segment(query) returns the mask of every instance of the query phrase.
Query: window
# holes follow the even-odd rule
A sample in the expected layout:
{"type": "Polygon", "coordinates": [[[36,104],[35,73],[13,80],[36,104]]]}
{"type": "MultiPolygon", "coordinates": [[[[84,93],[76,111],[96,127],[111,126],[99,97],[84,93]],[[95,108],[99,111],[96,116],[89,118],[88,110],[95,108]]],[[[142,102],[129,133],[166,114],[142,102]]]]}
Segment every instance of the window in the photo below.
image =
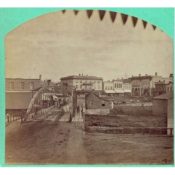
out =
{"type": "Polygon", "coordinates": [[[105,106],[105,103],[102,103],[102,106],[105,106]]]}
{"type": "Polygon", "coordinates": [[[13,89],[14,89],[14,82],[10,82],[10,88],[13,89]]]}
{"type": "Polygon", "coordinates": [[[34,82],[31,82],[30,85],[30,89],[33,90],[34,88],[34,82]]]}
{"type": "Polygon", "coordinates": [[[21,89],[24,89],[24,82],[21,82],[21,89]]]}

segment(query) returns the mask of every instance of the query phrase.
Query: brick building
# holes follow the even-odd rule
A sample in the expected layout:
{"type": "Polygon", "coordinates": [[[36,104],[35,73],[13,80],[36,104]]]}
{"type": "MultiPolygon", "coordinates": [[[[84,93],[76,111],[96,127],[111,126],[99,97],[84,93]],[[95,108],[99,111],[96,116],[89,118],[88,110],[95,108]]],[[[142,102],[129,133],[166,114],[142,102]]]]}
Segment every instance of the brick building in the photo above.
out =
{"type": "Polygon", "coordinates": [[[41,77],[38,79],[33,79],[15,78],[6,78],[6,112],[14,114],[16,111],[17,113],[20,111],[26,111],[34,93],[42,86],[41,77]]]}
{"type": "Polygon", "coordinates": [[[40,77],[39,79],[32,79],[16,78],[6,78],[6,92],[10,92],[15,91],[13,92],[21,91],[19,92],[27,91],[31,91],[36,89],[40,87],[41,85],[41,81],[40,77]]]}
{"type": "Polygon", "coordinates": [[[103,90],[103,79],[101,77],[91,76],[80,74],[78,75],[74,75],[61,78],[61,86],[63,94],[72,94],[72,92],[73,90],[78,91],[90,91],[92,90],[99,91],[99,92],[103,90]]]}
{"type": "Polygon", "coordinates": [[[147,75],[147,74],[143,76],[142,77],[140,73],[139,76],[133,76],[130,78],[131,82],[132,90],[132,96],[153,96],[154,94],[155,88],[155,84],[160,81],[163,80],[163,77],[158,75],[156,72],[154,76],[150,75],[147,75]]]}
{"type": "Polygon", "coordinates": [[[166,93],[174,92],[173,91],[173,83],[171,82],[166,83],[165,81],[160,81],[156,83],[155,86],[155,91],[154,92],[155,96],[160,95],[166,93]]]}
{"type": "Polygon", "coordinates": [[[86,109],[111,109],[113,108],[112,101],[110,101],[102,97],[100,97],[96,94],[93,92],[91,92],[85,96],[85,105],[86,109]]]}

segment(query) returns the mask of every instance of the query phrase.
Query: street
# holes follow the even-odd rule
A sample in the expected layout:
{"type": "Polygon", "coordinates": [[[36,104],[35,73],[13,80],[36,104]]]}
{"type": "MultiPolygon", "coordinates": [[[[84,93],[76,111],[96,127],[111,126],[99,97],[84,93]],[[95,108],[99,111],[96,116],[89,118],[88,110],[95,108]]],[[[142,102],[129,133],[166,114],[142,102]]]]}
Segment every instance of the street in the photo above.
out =
{"type": "Polygon", "coordinates": [[[83,127],[83,122],[81,114],[77,114],[70,124],[69,119],[69,112],[67,112],[60,118],[54,113],[45,119],[30,121],[22,124],[17,120],[6,127],[6,163],[9,164],[165,164],[173,162],[173,137],[157,136],[127,134],[123,135],[117,134],[89,133],[84,132],[83,127]]]}

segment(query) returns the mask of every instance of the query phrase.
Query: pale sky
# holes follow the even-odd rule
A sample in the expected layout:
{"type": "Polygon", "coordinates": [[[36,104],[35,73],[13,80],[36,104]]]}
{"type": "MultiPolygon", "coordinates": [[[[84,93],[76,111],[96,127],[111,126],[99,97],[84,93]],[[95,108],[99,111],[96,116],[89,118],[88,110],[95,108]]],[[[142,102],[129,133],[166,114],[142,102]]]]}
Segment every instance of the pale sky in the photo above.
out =
{"type": "Polygon", "coordinates": [[[5,44],[6,46],[6,77],[33,78],[38,78],[40,73],[44,79],[51,79],[54,81],[59,81],[60,77],[71,75],[76,75],[80,73],[102,77],[106,80],[110,80],[122,77],[126,75],[131,76],[141,74],[153,74],[156,72],[163,76],[168,76],[172,71],[172,65],[173,51],[172,40],[164,33],[158,29],[154,30],[150,24],[147,25],[146,29],[143,28],[142,21],[139,20],[135,28],[133,27],[130,16],[127,22],[124,26],[118,13],[114,23],[111,22],[108,11],[102,21],[99,20],[98,13],[95,11],[90,19],[88,19],[86,14],[83,10],[76,15],[71,11],[67,11],[64,15],[62,12],[51,13],[34,19],[20,26],[8,34],[5,44]]]}

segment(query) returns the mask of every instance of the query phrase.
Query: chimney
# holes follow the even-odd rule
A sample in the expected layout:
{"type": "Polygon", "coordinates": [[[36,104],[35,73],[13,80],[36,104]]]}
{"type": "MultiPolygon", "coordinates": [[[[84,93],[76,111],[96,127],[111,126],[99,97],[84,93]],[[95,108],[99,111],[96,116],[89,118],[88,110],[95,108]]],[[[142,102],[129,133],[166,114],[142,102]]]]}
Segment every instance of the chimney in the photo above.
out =
{"type": "Polygon", "coordinates": [[[156,77],[158,75],[156,71],[155,74],[156,77]]]}
{"type": "Polygon", "coordinates": [[[47,80],[47,85],[49,86],[51,82],[51,80],[47,80]]]}
{"type": "Polygon", "coordinates": [[[42,76],[40,73],[39,78],[40,81],[42,77],[42,76]]]}

